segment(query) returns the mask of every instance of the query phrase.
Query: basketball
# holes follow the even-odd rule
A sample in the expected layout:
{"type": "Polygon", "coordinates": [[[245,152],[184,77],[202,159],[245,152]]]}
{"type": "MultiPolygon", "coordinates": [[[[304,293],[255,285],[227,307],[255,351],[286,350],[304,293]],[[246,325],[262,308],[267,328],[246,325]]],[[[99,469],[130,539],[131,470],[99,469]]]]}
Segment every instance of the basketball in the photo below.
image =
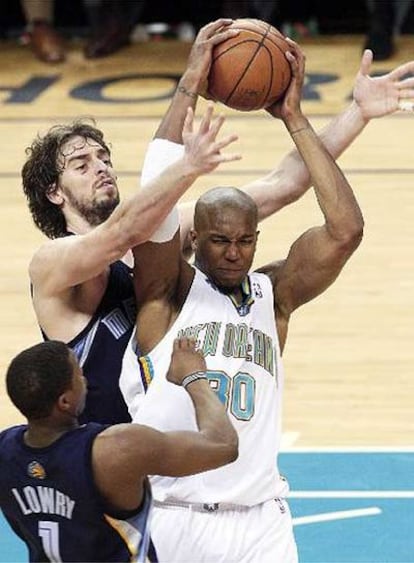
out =
{"type": "Polygon", "coordinates": [[[209,74],[207,92],[211,98],[222,103],[231,108],[243,111],[257,110],[270,106],[281,97],[286,90],[291,80],[291,69],[284,53],[290,48],[284,36],[279,30],[264,21],[246,18],[247,19],[237,19],[229,26],[240,30],[239,34],[215,46],[213,53],[212,63],[209,74]]]}

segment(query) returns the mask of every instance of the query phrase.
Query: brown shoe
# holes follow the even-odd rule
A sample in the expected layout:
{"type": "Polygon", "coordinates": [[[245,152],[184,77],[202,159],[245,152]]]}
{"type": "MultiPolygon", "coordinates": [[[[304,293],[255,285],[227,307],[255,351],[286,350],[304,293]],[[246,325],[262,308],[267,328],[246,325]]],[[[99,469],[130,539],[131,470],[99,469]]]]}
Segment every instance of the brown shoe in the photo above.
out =
{"type": "Polygon", "coordinates": [[[35,56],[41,61],[49,63],[59,63],[65,61],[65,53],[62,39],[52,26],[46,22],[35,22],[30,35],[30,43],[35,56]]]}

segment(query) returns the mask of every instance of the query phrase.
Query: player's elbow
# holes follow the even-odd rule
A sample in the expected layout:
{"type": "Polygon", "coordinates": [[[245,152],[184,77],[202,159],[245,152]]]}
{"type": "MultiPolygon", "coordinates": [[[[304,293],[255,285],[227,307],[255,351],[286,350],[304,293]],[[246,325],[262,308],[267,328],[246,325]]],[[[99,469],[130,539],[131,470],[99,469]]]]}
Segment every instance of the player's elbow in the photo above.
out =
{"type": "Polygon", "coordinates": [[[363,238],[364,229],[364,225],[362,220],[348,226],[348,227],[339,233],[335,233],[334,238],[336,238],[337,243],[340,248],[341,252],[346,256],[350,256],[359,246],[363,238]]]}
{"type": "Polygon", "coordinates": [[[238,458],[239,452],[239,442],[237,433],[233,428],[233,430],[226,441],[225,451],[226,459],[226,463],[230,463],[234,461],[238,458]]]}
{"type": "Polygon", "coordinates": [[[364,232],[364,218],[358,207],[354,210],[347,209],[343,211],[336,220],[327,222],[328,229],[333,239],[337,241],[338,245],[345,250],[353,251],[358,247],[362,240],[364,232]]]}
{"type": "Polygon", "coordinates": [[[351,226],[348,231],[346,239],[346,243],[349,248],[353,251],[357,249],[361,242],[363,238],[364,230],[364,221],[361,215],[351,226]]]}

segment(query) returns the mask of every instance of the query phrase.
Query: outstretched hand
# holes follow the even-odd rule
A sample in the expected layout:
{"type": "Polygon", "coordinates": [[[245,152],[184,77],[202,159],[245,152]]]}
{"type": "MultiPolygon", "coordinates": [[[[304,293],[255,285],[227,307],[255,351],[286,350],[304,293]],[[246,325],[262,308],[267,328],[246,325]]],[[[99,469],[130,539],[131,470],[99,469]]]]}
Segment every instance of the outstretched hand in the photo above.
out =
{"type": "Polygon", "coordinates": [[[181,385],[182,382],[187,375],[200,371],[204,371],[207,369],[205,360],[201,351],[196,349],[196,341],[190,338],[182,337],[174,340],[171,360],[167,376],[167,380],[177,385],[181,385]]]}
{"type": "Polygon", "coordinates": [[[414,108],[414,104],[409,102],[404,108],[404,101],[410,98],[414,98],[414,76],[408,76],[414,74],[414,61],[410,61],[399,66],[388,73],[381,76],[375,77],[370,76],[371,65],[373,60],[373,54],[371,50],[366,49],[362,56],[360,67],[357,75],[353,92],[354,100],[359,107],[363,117],[366,120],[390,114],[400,109],[408,109],[411,107],[412,112],[414,108]]]}
{"type": "Polygon", "coordinates": [[[199,126],[198,131],[194,131],[194,113],[191,107],[188,108],[186,117],[183,128],[183,141],[185,149],[184,157],[196,175],[200,175],[210,172],[217,168],[221,163],[234,161],[242,159],[240,154],[222,154],[222,150],[238,139],[238,136],[234,134],[229,135],[220,140],[217,137],[226,118],[221,114],[213,120],[214,104],[210,102],[199,126]]]}

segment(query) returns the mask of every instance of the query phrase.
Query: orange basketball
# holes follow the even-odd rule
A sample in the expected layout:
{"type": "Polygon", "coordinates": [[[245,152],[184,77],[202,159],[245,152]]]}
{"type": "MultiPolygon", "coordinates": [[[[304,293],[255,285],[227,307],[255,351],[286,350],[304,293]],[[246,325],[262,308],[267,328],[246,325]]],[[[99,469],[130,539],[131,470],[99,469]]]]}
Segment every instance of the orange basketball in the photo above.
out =
{"type": "Polygon", "coordinates": [[[212,64],[208,78],[208,93],[211,98],[237,110],[246,111],[256,110],[267,107],[277,101],[287,88],[291,79],[291,69],[284,53],[290,48],[282,33],[269,24],[260,20],[246,18],[235,20],[230,27],[241,30],[238,35],[219,44],[214,48],[212,64]]]}

